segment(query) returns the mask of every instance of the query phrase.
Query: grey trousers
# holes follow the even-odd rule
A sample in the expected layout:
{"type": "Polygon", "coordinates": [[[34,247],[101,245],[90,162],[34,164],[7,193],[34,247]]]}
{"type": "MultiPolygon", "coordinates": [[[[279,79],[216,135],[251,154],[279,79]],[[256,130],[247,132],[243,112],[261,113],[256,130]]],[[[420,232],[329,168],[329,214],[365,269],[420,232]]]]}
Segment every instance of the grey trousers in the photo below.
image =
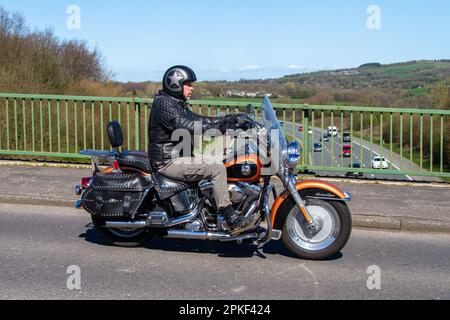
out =
{"type": "Polygon", "coordinates": [[[197,157],[181,157],[174,160],[158,171],[162,174],[172,179],[183,181],[194,182],[204,180],[211,180],[214,186],[214,197],[218,208],[224,208],[231,204],[228,192],[226,168],[223,163],[218,162],[213,158],[202,156],[197,157]]]}

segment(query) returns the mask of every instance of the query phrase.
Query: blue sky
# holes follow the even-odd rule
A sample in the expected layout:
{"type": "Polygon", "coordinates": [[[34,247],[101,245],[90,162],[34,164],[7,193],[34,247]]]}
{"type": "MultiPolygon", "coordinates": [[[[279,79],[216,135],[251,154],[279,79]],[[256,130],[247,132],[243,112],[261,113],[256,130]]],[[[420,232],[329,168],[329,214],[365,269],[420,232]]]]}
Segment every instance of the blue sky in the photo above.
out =
{"type": "Polygon", "coordinates": [[[122,81],[160,80],[163,70],[174,64],[184,64],[192,67],[200,80],[237,80],[241,78],[264,78],[314,70],[353,67],[369,62],[390,63],[418,59],[450,59],[450,2],[446,0],[417,0],[403,1],[381,0],[332,0],[314,1],[292,0],[224,0],[220,1],[192,0],[131,0],[127,1],[85,0],[0,0],[0,6],[9,11],[21,11],[31,29],[50,27],[60,39],[84,39],[93,47],[97,47],[104,57],[107,65],[115,74],[115,79],[122,81]],[[66,25],[69,15],[65,12],[70,5],[77,5],[81,11],[81,30],[69,30],[66,25]],[[377,5],[381,11],[381,30],[368,30],[367,23],[369,16],[366,9],[371,5],[377,5]]]}

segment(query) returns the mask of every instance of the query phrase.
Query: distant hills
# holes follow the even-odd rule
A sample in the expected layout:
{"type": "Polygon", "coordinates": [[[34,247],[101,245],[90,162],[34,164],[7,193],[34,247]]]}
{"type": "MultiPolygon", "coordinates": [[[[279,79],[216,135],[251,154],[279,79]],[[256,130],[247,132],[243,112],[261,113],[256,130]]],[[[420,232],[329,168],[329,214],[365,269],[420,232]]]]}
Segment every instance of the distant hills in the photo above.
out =
{"type": "Polygon", "coordinates": [[[338,89],[357,89],[374,87],[388,89],[415,89],[428,86],[442,80],[450,78],[450,60],[425,61],[412,61],[408,62],[383,65],[379,63],[369,63],[362,65],[357,68],[326,71],[321,71],[303,74],[296,74],[285,76],[281,78],[268,80],[270,82],[280,83],[293,82],[306,85],[337,88],[338,89]]]}
{"type": "MultiPolygon", "coordinates": [[[[390,64],[367,63],[355,68],[321,71],[287,75],[281,78],[271,79],[228,81],[210,81],[196,83],[193,99],[258,99],[268,93],[274,101],[288,103],[333,104],[394,107],[431,108],[450,108],[450,60],[421,60],[390,64]]],[[[152,97],[162,86],[156,82],[130,83],[114,83],[121,89],[117,90],[126,96],[152,97]]]]}

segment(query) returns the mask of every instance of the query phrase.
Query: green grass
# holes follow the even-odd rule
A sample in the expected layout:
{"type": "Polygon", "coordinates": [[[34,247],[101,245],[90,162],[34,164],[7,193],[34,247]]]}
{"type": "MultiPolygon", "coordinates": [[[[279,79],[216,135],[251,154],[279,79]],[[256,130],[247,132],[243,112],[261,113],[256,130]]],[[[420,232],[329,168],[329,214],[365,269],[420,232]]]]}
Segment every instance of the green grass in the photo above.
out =
{"type": "MultiPolygon", "coordinates": [[[[411,157],[410,150],[403,148],[402,155],[403,159],[410,161],[420,167],[420,151],[413,151],[411,157]]],[[[426,171],[430,171],[430,158],[422,158],[422,169],[426,171]]],[[[380,142],[379,138],[373,137],[372,150],[378,152],[379,152],[380,142]]],[[[392,153],[400,157],[401,150],[399,145],[392,143],[392,153]]],[[[433,168],[432,172],[440,173],[440,163],[433,162],[433,168]]],[[[390,143],[384,143],[382,147],[390,151],[387,154],[383,154],[383,156],[388,157],[390,156],[390,152],[391,147],[390,143]]],[[[355,132],[352,134],[356,137],[360,138],[359,132],[355,132]]],[[[409,170],[409,166],[404,166],[400,169],[405,170],[409,170]]],[[[443,171],[446,172],[446,168],[444,163],[443,171]]],[[[366,141],[367,137],[364,137],[366,141]]]]}
{"type": "Polygon", "coordinates": [[[430,90],[430,89],[426,87],[419,87],[421,88],[417,88],[407,89],[407,94],[415,96],[425,94],[431,91],[430,90]]]}
{"type": "MultiPolygon", "coordinates": [[[[423,158],[422,161],[422,166],[423,170],[429,171],[439,173],[440,171],[440,163],[433,162],[433,170],[431,171],[430,168],[430,159],[428,158],[423,158]]],[[[412,162],[418,166],[420,166],[420,152],[416,151],[413,150],[412,155],[412,162]]],[[[404,149],[403,152],[403,158],[409,160],[407,161],[411,160],[410,151],[404,149]]],[[[398,155],[400,155],[400,147],[397,145],[393,145],[393,152],[397,154],[398,155]]],[[[444,165],[443,170],[445,173],[446,171],[445,164],[442,165],[444,165]]],[[[407,168],[402,168],[403,170],[407,168]]],[[[386,148],[389,148],[389,144],[388,147],[386,148]]]]}
{"type": "Polygon", "coordinates": [[[425,69],[431,70],[435,69],[439,64],[439,69],[443,69],[450,68],[450,63],[439,63],[421,62],[405,65],[401,65],[385,66],[377,68],[369,68],[364,70],[364,73],[369,73],[382,74],[386,76],[390,76],[404,78],[410,75],[425,69]]]}

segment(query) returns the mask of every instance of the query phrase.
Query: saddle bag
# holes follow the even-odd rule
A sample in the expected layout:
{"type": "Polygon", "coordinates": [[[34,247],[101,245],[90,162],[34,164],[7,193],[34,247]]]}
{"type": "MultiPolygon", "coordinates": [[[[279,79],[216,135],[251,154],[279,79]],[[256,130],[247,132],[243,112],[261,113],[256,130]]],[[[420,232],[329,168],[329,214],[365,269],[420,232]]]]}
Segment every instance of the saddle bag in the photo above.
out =
{"type": "Polygon", "coordinates": [[[98,174],[94,176],[91,182],[83,194],[81,200],[81,204],[83,208],[97,218],[129,218],[133,219],[152,184],[149,179],[137,173],[110,173],[106,174],[98,174]]]}

